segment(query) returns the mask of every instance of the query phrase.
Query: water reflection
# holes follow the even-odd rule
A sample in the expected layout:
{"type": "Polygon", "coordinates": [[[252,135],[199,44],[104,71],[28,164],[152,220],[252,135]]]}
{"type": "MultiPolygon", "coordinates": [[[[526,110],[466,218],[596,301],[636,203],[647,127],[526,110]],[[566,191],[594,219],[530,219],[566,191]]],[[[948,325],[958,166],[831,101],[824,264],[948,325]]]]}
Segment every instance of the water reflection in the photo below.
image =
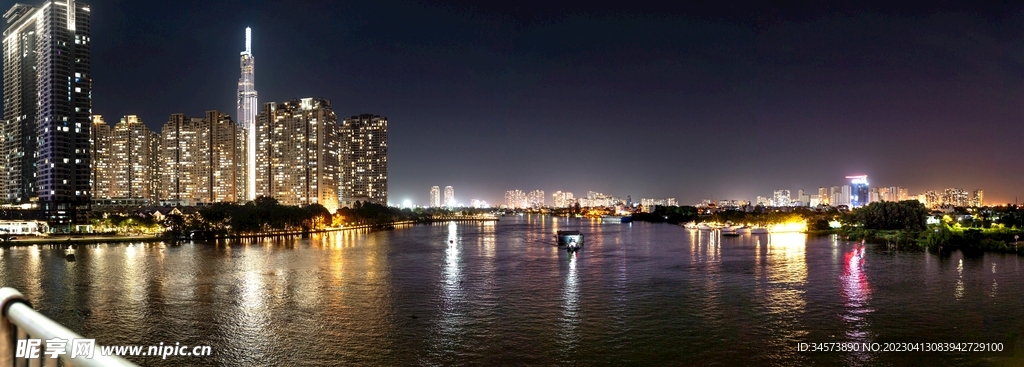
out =
{"type": "MultiPolygon", "coordinates": [[[[866,317],[874,311],[869,305],[872,291],[864,269],[865,255],[865,244],[856,244],[852,249],[845,253],[844,258],[843,274],[840,278],[842,286],[842,294],[846,311],[842,316],[842,320],[847,324],[846,336],[848,341],[860,343],[867,343],[873,340],[870,330],[870,325],[866,317]]],[[[867,352],[850,355],[851,363],[859,364],[868,362],[871,358],[871,354],[867,352]]]]}
{"type": "Polygon", "coordinates": [[[957,268],[957,276],[958,274],[956,285],[954,291],[954,298],[959,301],[963,299],[964,294],[965,290],[965,286],[963,278],[963,259],[961,258],[958,263],[957,268]]]}
{"type": "Polygon", "coordinates": [[[568,254],[569,268],[566,276],[562,294],[562,303],[561,330],[559,334],[559,342],[564,354],[571,354],[577,347],[578,334],[577,329],[578,320],[580,316],[579,311],[579,295],[577,274],[578,252],[573,252],[568,254]]]}

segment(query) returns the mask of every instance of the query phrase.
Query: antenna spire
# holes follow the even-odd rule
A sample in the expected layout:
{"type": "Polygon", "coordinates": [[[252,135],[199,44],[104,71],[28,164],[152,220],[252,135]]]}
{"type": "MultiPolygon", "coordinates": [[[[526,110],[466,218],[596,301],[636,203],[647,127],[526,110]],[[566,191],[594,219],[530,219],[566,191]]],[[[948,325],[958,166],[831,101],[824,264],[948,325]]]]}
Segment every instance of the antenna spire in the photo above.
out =
{"type": "Polygon", "coordinates": [[[245,49],[247,54],[251,54],[251,28],[247,26],[246,31],[246,45],[245,49]]]}

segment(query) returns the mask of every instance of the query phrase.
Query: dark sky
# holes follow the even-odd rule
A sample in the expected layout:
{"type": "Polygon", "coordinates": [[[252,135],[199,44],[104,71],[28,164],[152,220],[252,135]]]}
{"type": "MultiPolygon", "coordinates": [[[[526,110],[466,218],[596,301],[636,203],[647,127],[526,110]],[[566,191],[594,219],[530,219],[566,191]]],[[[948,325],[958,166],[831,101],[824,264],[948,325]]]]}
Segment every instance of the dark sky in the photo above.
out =
{"type": "Polygon", "coordinates": [[[426,205],[430,185],[454,185],[458,202],[478,198],[500,204],[505,189],[525,190],[572,191],[581,197],[588,189],[626,197],[676,197],[685,204],[708,198],[754,199],[775,189],[804,190],[843,184],[845,175],[868,174],[872,185],[908,187],[912,193],[948,187],[986,190],[987,202],[1024,199],[1024,15],[1020,6],[931,3],[924,5],[711,5],[647,5],[641,2],[554,2],[451,2],[178,1],[172,2],[92,0],[94,111],[113,123],[120,115],[137,114],[155,131],[176,111],[196,116],[211,108],[235,114],[235,98],[245,26],[253,27],[256,81],[261,103],[305,97],[329,98],[340,117],[363,113],[387,115],[390,125],[390,196],[393,204],[406,199],[426,205]]]}

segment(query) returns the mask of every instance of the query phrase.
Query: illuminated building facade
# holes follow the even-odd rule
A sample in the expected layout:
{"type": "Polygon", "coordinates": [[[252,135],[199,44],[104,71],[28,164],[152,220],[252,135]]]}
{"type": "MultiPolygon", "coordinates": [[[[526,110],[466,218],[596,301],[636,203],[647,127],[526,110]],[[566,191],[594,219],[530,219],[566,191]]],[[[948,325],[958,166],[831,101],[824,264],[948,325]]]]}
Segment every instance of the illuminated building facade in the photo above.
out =
{"type": "Polygon", "coordinates": [[[450,208],[455,206],[454,190],[452,186],[446,186],[444,192],[444,206],[450,208]]]}
{"type": "MultiPolygon", "coordinates": [[[[369,114],[364,114],[345,118],[341,126],[341,161],[342,173],[340,178],[342,182],[341,191],[342,199],[349,203],[356,200],[373,202],[386,206],[388,199],[388,121],[386,117],[369,114]]],[[[447,187],[445,205],[450,206],[454,204],[447,201],[447,187]]]]}
{"type": "Polygon", "coordinates": [[[190,118],[182,114],[173,114],[162,128],[160,150],[160,169],[161,201],[168,204],[191,205],[202,203],[227,202],[243,201],[245,174],[243,136],[243,130],[230,119],[229,115],[216,111],[207,111],[204,118],[190,118]]]}
{"type": "Polygon", "coordinates": [[[516,209],[527,208],[527,203],[526,194],[520,190],[510,190],[506,191],[505,198],[505,204],[507,208],[516,209]]]}
{"type": "Polygon", "coordinates": [[[430,193],[430,202],[429,206],[435,208],[440,207],[441,205],[440,190],[439,186],[432,186],[430,193]]]}
{"type": "Polygon", "coordinates": [[[240,60],[241,76],[238,83],[237,112],[238,124],[242,132],[242,140],[246,157],[239,163],[244,167],[243,184],[238,190],[242,192],[245,199],[251,200],[255,199],[256,155],[256,133],[255,124],[258,105],[257,92],[254,85],[254,59],[251,47],[251,28],[247,27],[245,50],[241,52],[240,60]]]}
{"type": "Polygon", "coordinates": [[[864,206],[870,203],[869,185],[866,175],[860,175],[856,176],[847,176],[847,179],[851,179],[850,192],[850,208],[856,208],[864,206]]]}
{"type": "Polygon", "coordinates": [[[266,103],[256,119],[256,166],[255,195],[274,197],[283,205],[299,205],[320,204],[333,213],[339,206],[339,177],[341,173],[339,133],[340,128],[330,102],[323,99],[306,98],[278,104],[274,102],[266,103]]]}
{"type": "Polygon", "coordinates": [[[159,168],[158,162],[160,139],[159,135],[153,132],[135,115],[129,115],[123,117],[117,125],[113,127],[110,137],[110,158],[107,172],[112,176],[101,180],[110,182],[110,197],[117,199],[139,199],[142,203],[158,200],[160,184],[158,172],[159,168]]]}
{"type": "Polygon", "coordinates": [[[556,191],[553,195],[553,203],[555,208],[565,208],[573,206],[575,202],[574,196],[572,192],[568,192],[556,191]]]}
{"type": "Polygon", "coordinates": [[[93,200],[110,199],[113,197],[113,165],[116,163],[112,159],[111,151],[112,129],[110,125],[106,123],[100,115],[94,115],[92,126],[92,140],[91,151],[93,200]]]}
{"type": "Polygon", "coordinates": [[[61,1],[48,1],[39,7],[17,3],[4,14],[7,25],[4,32],[4,120],[0,128],[0,136],[4,137],[0,157],[4,169],[0,178],[0,190],[4,199],[12,203],[32,204],[42,210],[51,222],[62,224],[85,220],[86,213],[91,207],[91,150],[90,132],[91,122],[90,6],[73,0],[61,1]]]}
{"type": "Polygon", "coordinates": [[[785,207],[791,205],[790,198],[790,190],[775,190],[773,198],[773,206],[780,207],[785,207]]]}
{"type": "Polygon", "coordinates": [[[543,190],[533,190],[527,194],[527,206],[534,208],[540,208],[545,206],[546,199],[545,194],[543,190]]]}
{"type": "MultiPolygon", "coordinates": [[[[831,199],[830,195],[828,191],[825,187],[819,187],[818,190],[818,196],[819,204],[817,205],[830,205],[831,203],[831,199]]],[[[814,206],[818,206],[816,205],[811,205],[814,206]]]]}
{"type": "Polygon", "coordinates": [[[980,207],[984,206],[983,195],[983,190],[976,190],[973,192],[971,205],[976,207],[980,207]]]}

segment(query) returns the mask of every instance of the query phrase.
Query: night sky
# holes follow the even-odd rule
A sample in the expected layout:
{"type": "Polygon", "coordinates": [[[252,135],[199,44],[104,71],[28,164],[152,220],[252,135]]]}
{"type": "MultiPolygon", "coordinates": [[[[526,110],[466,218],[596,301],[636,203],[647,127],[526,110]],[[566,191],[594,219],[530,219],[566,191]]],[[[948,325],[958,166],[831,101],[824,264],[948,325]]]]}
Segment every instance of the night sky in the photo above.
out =
{"type": "MultiPolygon", "coordinates": [[[[458,202],[479,198],[500,205],[505,189],[545,190],[548,197],[558,189],[581,196],[590,190],[626,197],[675,197],[688,205],[703,199],[752,199],[776,189],[805,190],[844,184],[846,175],[867,174],[873,186],[904,186],[915,192],[950,187],[986,190],[986,203],[1024,200],[1024,14],[1021,7],[934,4],[893,6],[645,5],[637,1],[614,5],[591,1],[572,4],[555,2],[499,4],[409,2],[217,1],[92,1],[92,53],[94,112],[112,123],[124,114],[137,114],[157,133],[173,112],[196,116],[214,108],[236,116],[235,98],[245,26],[252,26],[259,103],[306,97],[330,98],[339,118],[367,112],[389,117],[390,200],[395,205],[406,199],[426,205],[430,186],[454,185],[458,202]]],[[[1,1],[4,12],[15,2],[1,1]]]]}

